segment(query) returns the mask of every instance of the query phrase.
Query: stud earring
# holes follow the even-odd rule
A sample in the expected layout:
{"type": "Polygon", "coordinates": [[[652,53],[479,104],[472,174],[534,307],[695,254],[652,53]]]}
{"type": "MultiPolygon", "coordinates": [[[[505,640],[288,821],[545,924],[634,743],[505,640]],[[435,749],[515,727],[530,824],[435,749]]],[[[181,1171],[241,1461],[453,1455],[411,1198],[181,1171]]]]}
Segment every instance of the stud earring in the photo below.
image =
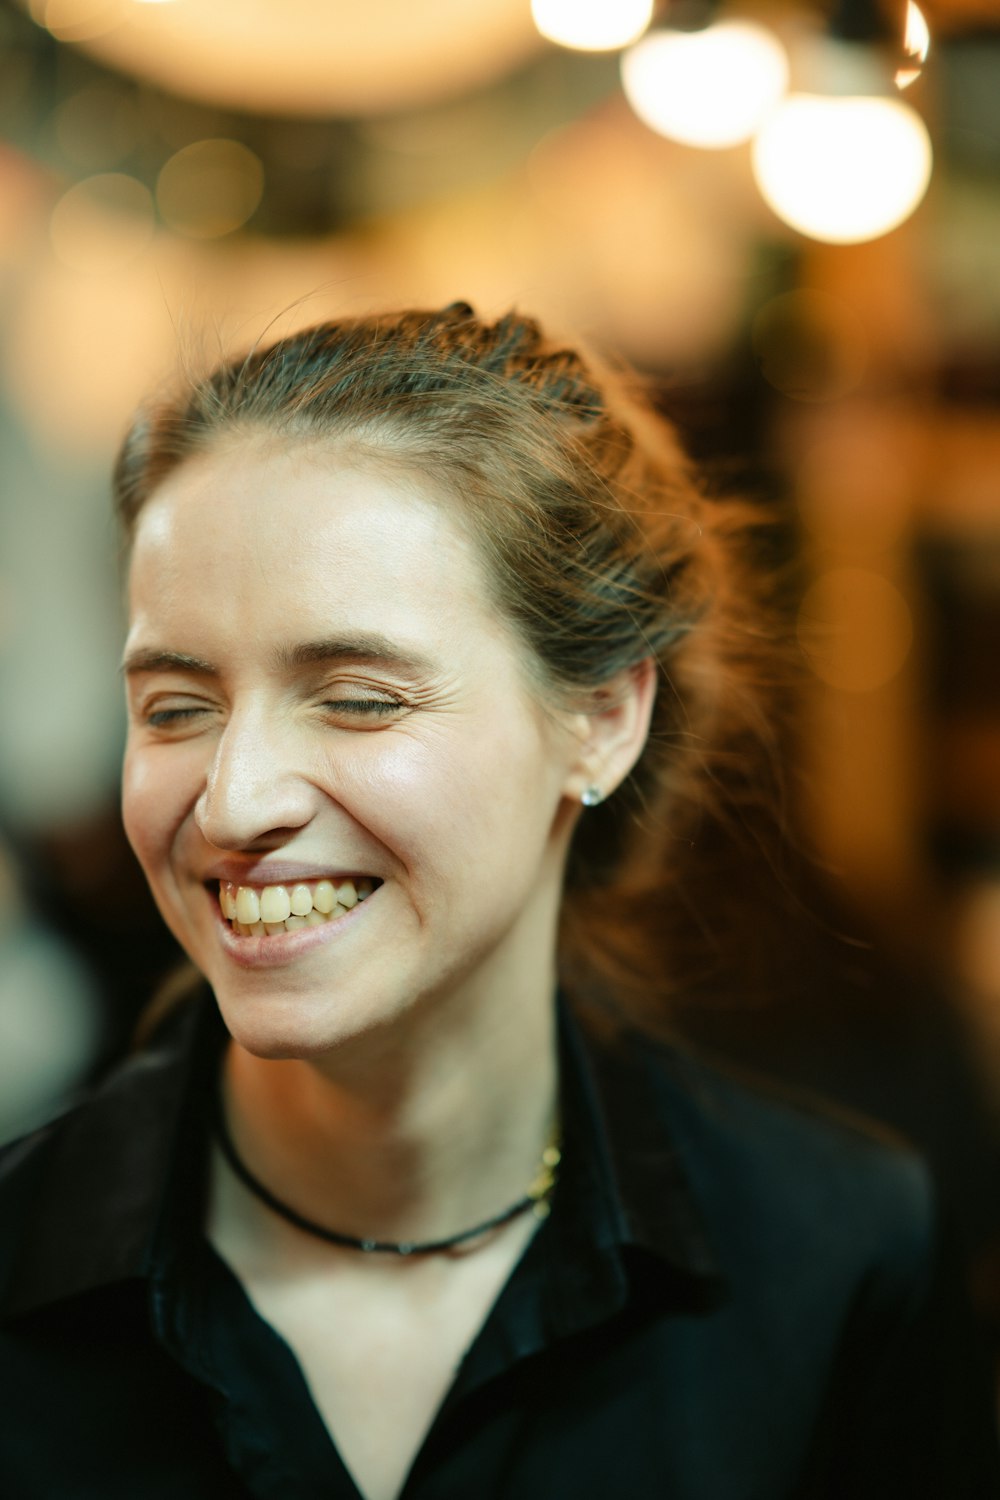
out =
{"type": "Polygon", "coordinates": [[[590,784],[583,791],[580,799],[583,806],[590,808],[600,804],[604,799],[604,795],[598,786],[590,784]]]}

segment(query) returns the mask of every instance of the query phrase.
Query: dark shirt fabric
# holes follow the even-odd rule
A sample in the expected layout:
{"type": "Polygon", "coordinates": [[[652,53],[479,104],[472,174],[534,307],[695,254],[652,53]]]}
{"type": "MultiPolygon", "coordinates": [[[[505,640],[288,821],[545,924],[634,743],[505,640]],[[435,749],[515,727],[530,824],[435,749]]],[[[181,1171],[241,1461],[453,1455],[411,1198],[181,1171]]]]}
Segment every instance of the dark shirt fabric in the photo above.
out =
{"type": "MultiPolygon", "coordinates": [[[[563,1159],[553,1205],[470,1347],[405,1483],[402,1500],[538,1500],[561,1496],[600,1500],[987,1500],[1000,1494],[995,1436],[985,1381],[939,1254],[929,1180],[917,1157],[853,1124],[773,1097],[674,1049],[584,1023],[561,1009],[563,1159]]],[[[148,1049],[133,1058],[88,1102],[3,1155],[0,1171],[0,1495],[12,1500],[358,1500],[359,1492],[320,1419],[292,1350],[257,1312],[202,1233],[210,1109],[223,1034],[211,996],[202,993],[177,1010],[148,1049]]]]}

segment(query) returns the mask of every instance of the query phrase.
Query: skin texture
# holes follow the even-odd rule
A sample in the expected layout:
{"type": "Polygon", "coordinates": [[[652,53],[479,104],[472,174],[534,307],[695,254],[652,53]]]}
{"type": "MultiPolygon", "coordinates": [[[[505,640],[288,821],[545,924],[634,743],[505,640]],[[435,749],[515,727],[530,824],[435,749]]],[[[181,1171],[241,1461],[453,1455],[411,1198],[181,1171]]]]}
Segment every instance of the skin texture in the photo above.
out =
{"type": "MultiPolygon", "coordinates": [[[[442,1238],[488,1217],[523,1195],[549,1132],[557,1095],[554,1011],[556,924],[567,847],[587,784],[609,791],[627,774],[643,746],[652,700],[652,668],[637,669],[582,712],[562,711],[534,685],[522,647],[491,602],[480,560],[451,499],[346,451],[243,434],[188,460],[165,481],[140,514],[132,558],[126,669],[130,723],[122,798],[126,828],[166,922],[211,984],[232,1037],[223,1071],[223,1102],[240,1155],[299,1212],[344,1232],[396,1241],[442,1238]],[[235,937],[218,911],[218,881],[259,885],[336,875],[373,876],[383,883],[364,903],[329,927],[262,938],[235,937]]],[[[534,1229],[524,1217],[457,1257],[365,1258],[301,1234],[253,1199],[215,1156],[206,1229],[261,1311],[295,1350],[321,1414],[371,1500],[394,1496],[461,1356],[534,1229]]]]}
{"type": "Polygon", "coordinates": [[[178,939],[210,980],[232,1034],[251,1051],[267,1056],[312,1056],[466,988],[510,990],[528,966],[549,986],[552,956],[545,949],[575,807],[565,794],[579,782],[580,724],[538,701],[527,685],[520,652],[488,602],[478,562],[445,508],[400,479],[343,467],[306,450],[289,454],[258,440],[249,449],[221,451],[190,462],[168,480],[140,517],[131,570],[131,624],[125,657],[160,649],[197,658],[213,671],[164,666],[129,673],[130,729],[125,771],[125,825],[164,915],[178,939]],[[303,953],[261,969],[241,968],[222,945],[212,885],[224,866],[229,877],[259,884],[292,868],[309,878],[335,871],[372,874],[384,885],[340,934],[303,953]],[[276,658],[283,648],[362,636],[380,636],[411,665],[345,657],[289,666],[276,658]]]}
{"type": "MultiPolygon", "coordinates": [[[[226,1072],[239,1144],[246,1146],[251,1116],[261,1122],[256,1155],[266,1162],[286,1139],[300,1175],[309,1137],[325,1137],[324,1161],[357,1118],[354,1157],[370,1148],[373,1112],[425,1137],[446,1136],[445,1121],[462,1119],[461,1139],[475,1158],[475,1118],[505,1120],[503,1139],[518,1137],[517,1119],[536,1144],[554,1097],[553,1006],[556,923],[566,852],[584,786],[595,781],[608,791],[629,771],[644,742],[652,698],[652,670],[637,670],[585,713],[560,710],[531,684],[523,648],[491,602],[479,557],[451,501],[411,477],[329,447],[242,432],[190,459],[166,479],[139,516],[132,557],[125,661],[130,721],[122,805],[127,832],[168,925],[210,982],[234,1042],[226,1072]],[[218,910],[218,880],[261,885],[330,875],[369,875],[383,882],[368,900],[328,928],[261,939],[234,937],[218,910]]],[[[420,1193],[420,1172],[406,1160],[407,1194],[420,1193]]],[[[488,1212],[504,1195],[484,1190],[471,1162],[488,1212]]]]}

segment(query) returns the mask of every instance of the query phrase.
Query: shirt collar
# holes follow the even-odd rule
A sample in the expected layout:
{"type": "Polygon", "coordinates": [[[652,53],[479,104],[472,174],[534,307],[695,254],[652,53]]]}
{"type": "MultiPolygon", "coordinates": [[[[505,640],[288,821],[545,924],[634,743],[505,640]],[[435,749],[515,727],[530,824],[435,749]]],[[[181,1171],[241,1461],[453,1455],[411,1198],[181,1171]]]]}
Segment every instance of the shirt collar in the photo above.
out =
{"type": "MultiPolygon", "coordinates": [[[[169,1250],[178,1195],[191,1191],[194,1162],[201,1164],[204,1108],[211,1089],[221,1023],[207,990],[179,1005],[151,1046],[128,1061],[91,1100],[12,1153],[5,1164],[0,1191],[13,1203],[21,1190],[32,1198],[16,1218],[23,1226],[0,1295],[0,1307],[8,1317],[127,1279],[148,1277],[169,1250]]],[[[575,1174],[572,1214],[552,1216],[570,1236],[586,1222],[588,1236],[602,1250],[626,1245],[659,1258],[710,1300],[715,1300],[722,1280],[692,1191],[670,1132],[669,1088],[662,1068],[652,1064],[648,1047],[628,1035],[577,1017],[560,1003],[563,1074],[564,1170],[575,1174]]]]}
{"type": "Polygon", "coordinates": [[[670,1106],[677,1091],[685,1088],[683,1055],[634,1032],[614,1018],[588,1009],[573,1014],[565,1003],[560,1009],[565,1089],[572,1088],[578,1096],[572,1113],[583,1136],[578,1155],[590,1165],[593,1184],[605,1204],[604,1223],[598,1232],[605,1244],[631,1247],[668,1263],[675,1272],[719,1289],[722,1279],[703,1216],[682,1161],[683,1142],[679,1137],[678,1112],[670,1106]]]}

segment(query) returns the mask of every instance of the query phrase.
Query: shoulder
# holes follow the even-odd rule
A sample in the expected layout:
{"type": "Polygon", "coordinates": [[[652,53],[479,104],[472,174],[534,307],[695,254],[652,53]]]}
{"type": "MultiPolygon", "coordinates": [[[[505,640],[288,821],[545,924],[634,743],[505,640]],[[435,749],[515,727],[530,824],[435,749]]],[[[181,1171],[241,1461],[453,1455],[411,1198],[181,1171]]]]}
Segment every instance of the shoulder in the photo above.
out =
{"type": "Polygon", "coordinates": [[[0,1148],[0,1308],[16,1311],[133,1272],[142,1262],[145,1245],[155,1225],[159,1201],[173,1152],[193,1063],[193,1049],[200,1027],[200,1008],[194,1005],[180,1014],[148,1046],[117,1067],[89,1096],[57,1119],[28,1136],[0,1148]]]}
{"type": "Polygon", "coordinates": [[[917,1291],[930,1274],[938,1225],[932,1178],[922,1158],[902,1138],[878,1124],[804,1092],[794,1091],[707,1058],[684,1046],[662,1043],[629,1031],[612,1044],[621,1081],[613,1094],[624,1111],[647,1110],[689,1186],[713,1243],[729,1269],[766,1265],[791,1268],[810,1260],[846,1282],[882,1269],[917,1291]]]}
{"type": "Polygon", "coordinates": [[[779,1182],[790,1173],[807,1196],[880,1193],[895,1184],[895,1192],[919,1212],[927,1203],[930,1182],[921,1156],[903,1136],[882,1123],[841,1106],[804,1088],[798,1089],[685,1048],[646,1044],[646,1064],[658,1077],[676,1125],[713,1148],[719,1163],[727,1162],[738,1172],[779,1182]]]}
{"type": "Polygon", "coordinates": [[[170,1096],[176,1092],[179,1076],[183,1069],[196,1018],[192,1013],[176,1017],[173,1025],[143,1048],[114,1065],[103,1079],[65,1111],[35,1131],[0,1146],[0,1193],[21,1191],[21,1185],[43,1175],[49,1165],[91,1145],[97,1152],[109,1145],[112,1138],[159,1114],[170,1096]]]}

